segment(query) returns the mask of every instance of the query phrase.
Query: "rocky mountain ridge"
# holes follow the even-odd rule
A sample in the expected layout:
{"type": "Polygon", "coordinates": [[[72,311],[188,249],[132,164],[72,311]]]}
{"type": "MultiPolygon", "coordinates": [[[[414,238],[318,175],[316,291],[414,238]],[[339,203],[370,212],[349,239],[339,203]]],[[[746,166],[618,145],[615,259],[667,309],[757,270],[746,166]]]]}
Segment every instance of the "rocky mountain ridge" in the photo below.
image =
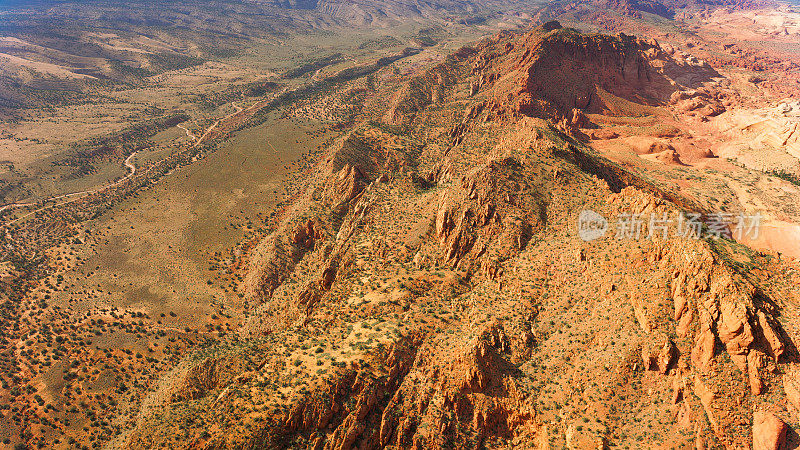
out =
{"type": "Polygon", "coordinates": [[[384,83],[366,101],[358,123],[325,151],[297,197],[250,256],[244,283],[253,308],[236,344],[198,355],[188,369],[175,372],[168,400],[141,421],[127,443],[128,447],[215,448],[440,448],[661,446],[711,448],[776,448],[795,438],[786,429],[797,420],[796,331],[783,321],[780,311],[797,300],[797,266],[729,240],[670,237],[664,240],[605,238],[585,243],[574,232],[578,212],[588,208],[608,218],[624,213],[659,214],[690,210],[698,205],[680,192],[661,191],[651,182],[600,155],[580,140],[593,112],[613,116],[627,111],[668,106],[674,93],[687,90],[669,75],[676,66],[702,80],[711,69],[676,61],[656,44],[627,36],[583,35],[552,22],[523,35],[504,33],[479,44],[459,49],[440,64],[403,83],[384,83]]]}

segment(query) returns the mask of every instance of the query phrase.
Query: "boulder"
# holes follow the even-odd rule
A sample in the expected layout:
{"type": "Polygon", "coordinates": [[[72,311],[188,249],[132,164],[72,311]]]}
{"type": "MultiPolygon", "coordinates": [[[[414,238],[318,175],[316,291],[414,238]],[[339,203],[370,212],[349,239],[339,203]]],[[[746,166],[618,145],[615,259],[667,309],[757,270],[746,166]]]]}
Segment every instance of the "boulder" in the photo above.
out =
{"type": "Polygon", "coordinates": [[[786,439],[787,429],[787,425],[779,418],[770,412],[764,411],[755,411],[753,417],[753,428],[752,432],[753,438],[753,450],[778,450],[784,448],[786,439]]]}

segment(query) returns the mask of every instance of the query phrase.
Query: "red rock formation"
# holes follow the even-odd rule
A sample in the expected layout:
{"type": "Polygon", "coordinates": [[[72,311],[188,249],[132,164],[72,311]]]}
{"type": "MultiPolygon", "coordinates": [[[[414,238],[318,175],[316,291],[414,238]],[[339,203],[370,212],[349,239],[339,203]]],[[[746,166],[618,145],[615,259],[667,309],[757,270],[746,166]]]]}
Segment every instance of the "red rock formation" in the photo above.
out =
{"type": "Polygon", "coordinates": [[[690,90],[686,91],[676,91],[670,97],[670,102],[674,107],[676,111],[692,116],[697,116],[702,118],[713,117],[723,113],[726,109],[719,94],[714,93],[710,93],[704,90],[690,90]]]}
{"type": "Polygon", "coordinates": [[[650,341],[645,343],[642,350],[642,356],[645,368],[649,370],[657,371],[659,374],[664,375],[671,369],[677,358],[677,349],[674,344],[667,336],[662,334],[650,341]]]}
{"type": "Polygon", "coordinates": [[[467,345],[459,344],[451,350],[422,347],[406,379],[389,402],[382,416],[380,438],[380,446],[392,445],[402,448],[446,448],[451,446],[462,447],[468,445],[463,431],[458,431],[452,422],[446,418],[455,415],[467,415],[463,423],[479,443],[493,434],[509,438],[516,436],[532,436],[536,428],[533,413],[519,394],[512,377],[513,367],[506,360],[504,354],[512,351],[513,344],[502,325],[495,324],[478,331],[467,345]],[[412,380],[427,380],[423,384],[412,380]],[[435,407],[427,407],[431,402],[435,402],[435,407]]]}
{"type": "Polygon", "coordinates": [[[336,173],[326,189],[325,196],[333,206],[335,208],[339,207],[349,202],[353,199],[362,191],[365,186],[365,179],[362,173],[357,167],[347,164],[336,173]]]}
{"type": "Polygon", "coordinates": [[[680,156],[675,149],[670,149],[662,152],[657,155],[656,159],[662,163],[666,164],[677,165],[684,165],[680,158],[680,156]]]}
{"type": "MultiPolygon", "coordinates": [[[[273,333],[284,332],[284,323],[297,325],[279,337],[290,339],[296,330],[331,342],[329,359],[317,358],[317,366],[305,368],[309,347],[294,343],[269,354],[280,373],[295,374],[285,355],[299,355],[296,372],[316,383],[308,388],[281,382],[248,385],[249,392],[274,389],[268,423],[255,430],[243,426],[238,446],[305,445],[315,448],[452,448],[549,443],[545,414],[561,422],[557,434],[564,447],[606,443],[601,434],[580,429],[544,405],[568,406],[571,414],[606,418],[590,387],[598,381],[612,397],[617,387],[652,413],[674,416],[677,429],[695,433],[695,441],[710,446],[746,447],[753,405],[775,394],[776,365],[790,346],[755,284],[704,240],[672,239],[662,244],[620,246],[631,254],[620,264],[599,252],[603,245],[583,246],[564,225],[585,200],[610,212],[658,213],[680,206],[630,187],[640,180],[620,168],[608,168],[564,143],[541,150],[529,144],[557,132],[533,118],[516,116],[509,110],[526,103],[530,108],[515,111],[568,120],[566,129],[588,125],[581,108],[604,108],[597,89],[623,98],[640,86],[654,104],[669,99],[650,58],[658,46],[626,37],[579,36],[551,25],[551,31],[539,30],[519,39],[506,34],[452,58],[445,67],[469,72],[472,99],[460,91],[452,109],[426,116],[432,82],[444,89],[448,75],[438,69],[425,74],[417,92],[409,90],[402,106],[419,115],[421,129],[435,134],[420,157],[403,156],[396,141],[381,146],[382,132],[352,133],[338,153],[327,155],[304,197],[273,242],[273,253],[291,257],[268,259],[266,290],[287,279],[265,308],[273,333]],[[371,318],[380,318],[381,331],[370,338],[381,342],[364,353],[336,352],[343,336],[365,332],[371,318]],[[502,135],[484,155],[470,143],[493,132],[502,135]],[[611,344],[596,323],[621,324],[619,342],[611,344]],[[486,117],[516,119],[513,128],[501,128],[486,117]],[[286,278],[284,260],[300,261],[301,268],[286,278]],[[561,337],[560,316],[571,317],[569,337],[561,337]],[[619,317],[606,319],[596,312],[618,305],[619,317]],[[427,275],[436,282],[419,282],[433,265],[447,274],[427,275]],[[446,277],[459,280],[433,294],[446,277]],[[584,292],[569,289],[577,276],[584,292]],[[546,404],[533,397],[553,391],[546,404]],[[638,345],[646,372],[639,370],[638,345]],[[366,183],[381,173],[381,183],[366,183]],[[590,369],[596,357],[605,364],[590,369]],[[508,68],[496,61],[507,55],[508,68]],[[573,342],[572,330],[584,332],[573,342]]],[[[789,408],[800,408],[800,381],[788,369],[782,380],[789,408]]],[[[760,418],[754,421],[753,436],[769,435],[766,446],[780,441],[780,424],[760,418]]],[[[714,100],[682,91],[673,96],[674,103],[714,100]]],[[[249,406],[246,400],[227,402],[231,412],[249,406]]],[[[203,374],[197,386],[222,386],[203,374]]],[[[255,409],[236,417],[261,417],[255,409]]],[[[608,420],[618,427],[625,418],[608,420]]]]}
{"type": "Polygon", "coordinates": [[[461,188],[444,190],[440,195],[434,223],[435,235],[443,252],[443,259],[454,266],[467,270],[486,274],[493,278],[497,276],[497,269],[493,269],[493,262],[482,262],[489,258],[502,258],[518,253],[525,245],[530,235],[532,226],[538,222],[539,217],[525,217],[531,214],[521,212],[519,206],[533,201],[530,191],[521,193],[521,198],[515,198],[519,193],[511,178],[514,169],[515,161],[509,159],[498,161],[492,161],[484,167],[478,168],[462,179],[461,188]]]}
{"type": "Polygon", "coordinates": [[[558,30],[542,36],[532,32],[526,39],[526,49],[516,64],[517,70],[522,72],[516,103],[518,112],[533,116],[552,115],[558,110],[563,117],[574,108],[592,112],[600,112],[606,108],[595,90],[599,87],[623,98],[643,97],[650,96],[654,104],[666,85],[659,81],[657,73],[650,66],[643,52],[648,49],[654,49],[652,45],[628,36],[611,37],[603,36],[585,36],[565,30],[558,30]]]}
{"type": "Polygon", "coordinates": [[[304,223],[298,223],[295,227],[292,234],[292,242],[296,245],[309,249],[313,248],[314,242],[322,238],[321,230],[315,228],[315,223],[313,219],[309,219],[304,223]]]}
{"type": "Polygon", "coordinates": [[[786,348],[781,338],[775,328],[771,323],[766,314],[762,311],[757,311],[757,319],[760,330],[766,342],[766,346],[775,361],[777,363],[786,348]]]}
{"type": "Polygon", "coordinates": [[[587,128],[592,124],[582,110],[575,108],[570,112],[569,123],[571,127],[577,129],[583,128],[587,128]]]}

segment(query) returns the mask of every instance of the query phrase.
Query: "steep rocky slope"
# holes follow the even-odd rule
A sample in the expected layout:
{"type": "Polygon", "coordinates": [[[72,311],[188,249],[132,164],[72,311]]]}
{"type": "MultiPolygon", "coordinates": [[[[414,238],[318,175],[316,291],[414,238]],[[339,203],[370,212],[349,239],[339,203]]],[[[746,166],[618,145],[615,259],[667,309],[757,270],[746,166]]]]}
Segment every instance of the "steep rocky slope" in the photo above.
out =
{"type": "Polygon", "coordinates": [[[576,138],[591,125],[586,113],[623,114],[665,106],[681,87],[672,72],[708,78],[709,67],[679,63],[653,43],[630,37],[586,36],[550,23],[524,35],[505,34],[454,53],[439,65],[401,84],[389,70],[379,73],[356,124],[322,154],[299,194],[248,258],[243,281],[251,311],[237,341],[198,353],[186,369],[176,370],[164,403],[149,410],[127,441],[128,448],[471,448],[498,447],[587,448],[618,447],[776,448],[797,435],[786,426],[796,423],[800,402],[796,330],[782,318],[794,314],[799,297],[797,263],[754,251],[727,239],[649,238],[646,223],[639,239],[616,239],[613,232],[588,243],[578,237],[576,224],[580,210],[591,209],[612,221],[619,213],[664,214],[702,207],[679,192],[669,192],[601,156],[576,138]]]}

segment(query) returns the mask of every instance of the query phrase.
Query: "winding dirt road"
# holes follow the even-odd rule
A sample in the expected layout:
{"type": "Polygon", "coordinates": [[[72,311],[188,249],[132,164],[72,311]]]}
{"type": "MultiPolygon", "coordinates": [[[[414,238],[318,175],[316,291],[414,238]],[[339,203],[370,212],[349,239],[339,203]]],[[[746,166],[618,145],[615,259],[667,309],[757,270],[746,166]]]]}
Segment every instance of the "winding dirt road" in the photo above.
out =
{"type": "Polygon", "coordinates": [[[191,138],[194,141],[198,140],[197,139],[197,138],[189,129],[185,127],[181,124],[178,124],[177,127],[178,128],[185,131],[187,137],[191,138]]]}
{"type": "MultiPolygon", "coordinates": [[[[46,209],[62,205],[68,204],[86,196],[108,189],[126,181],[136,174],[137,167],[131,162],[138,152],[133,152],[124,160],[124,165],[128,170],[128,174],[122,178],[110,184],[95,189],[75,192],[59,195],[35,202],[30,202],[12,203],[0,206],[0,213],[6,210],[33,206],[39,203],[45,203],[70,198],[69,200],[39,208],[6,223],[6,225],[10,225],[46,209]]],[[[188,129],[181,124],[176,126],[185,131],[188,137],[192,138],[195,142],[192,148],[195,148],[202,143],[211,132],[222,122],[246,110],[233,102],[230,103],[237,110],[214,122],[199,139],[188,129]]],[[[263,101],[259,101],[247,109],[249,111],[259,106],[263,101]]]]}
{"type": "MultiPolygon", "coordinates": [[[[9,225],[28,217],[36,213],[54,206],[68,204],[78,200],[84,196],[99,192],[117,185],[131,178],[136,173],[137,169],[132,160],[138,152],[133,152],[125,159],[124,164],[128,170],[128,174],[122,178],[112,183],[96,189],[74,192],[48,198],[44,202],[56,201],[71,197],[80,196],[80,197],[52,205],[46,206],[35,210],[6,223],[9,225]]],[[[0,212],[9,209],[20,207],[32,206],[37,203],[13,203],[0,207],[0,212]]]]}
{"type": "MultiPolygon", "coordinates": [[[[230,102],[232,106],[238,110],[218,120],[206,130],[206,131],[195,143],[193,147],[196,147],[201,144],[206,137],[222,122],[244,111],[244,109],[239,106],[234,102],[230,102]]],[[[258,102],[251,107],[247,109],[250,110],[257,106],[257,105],[262,102],[258,102]]]]}

